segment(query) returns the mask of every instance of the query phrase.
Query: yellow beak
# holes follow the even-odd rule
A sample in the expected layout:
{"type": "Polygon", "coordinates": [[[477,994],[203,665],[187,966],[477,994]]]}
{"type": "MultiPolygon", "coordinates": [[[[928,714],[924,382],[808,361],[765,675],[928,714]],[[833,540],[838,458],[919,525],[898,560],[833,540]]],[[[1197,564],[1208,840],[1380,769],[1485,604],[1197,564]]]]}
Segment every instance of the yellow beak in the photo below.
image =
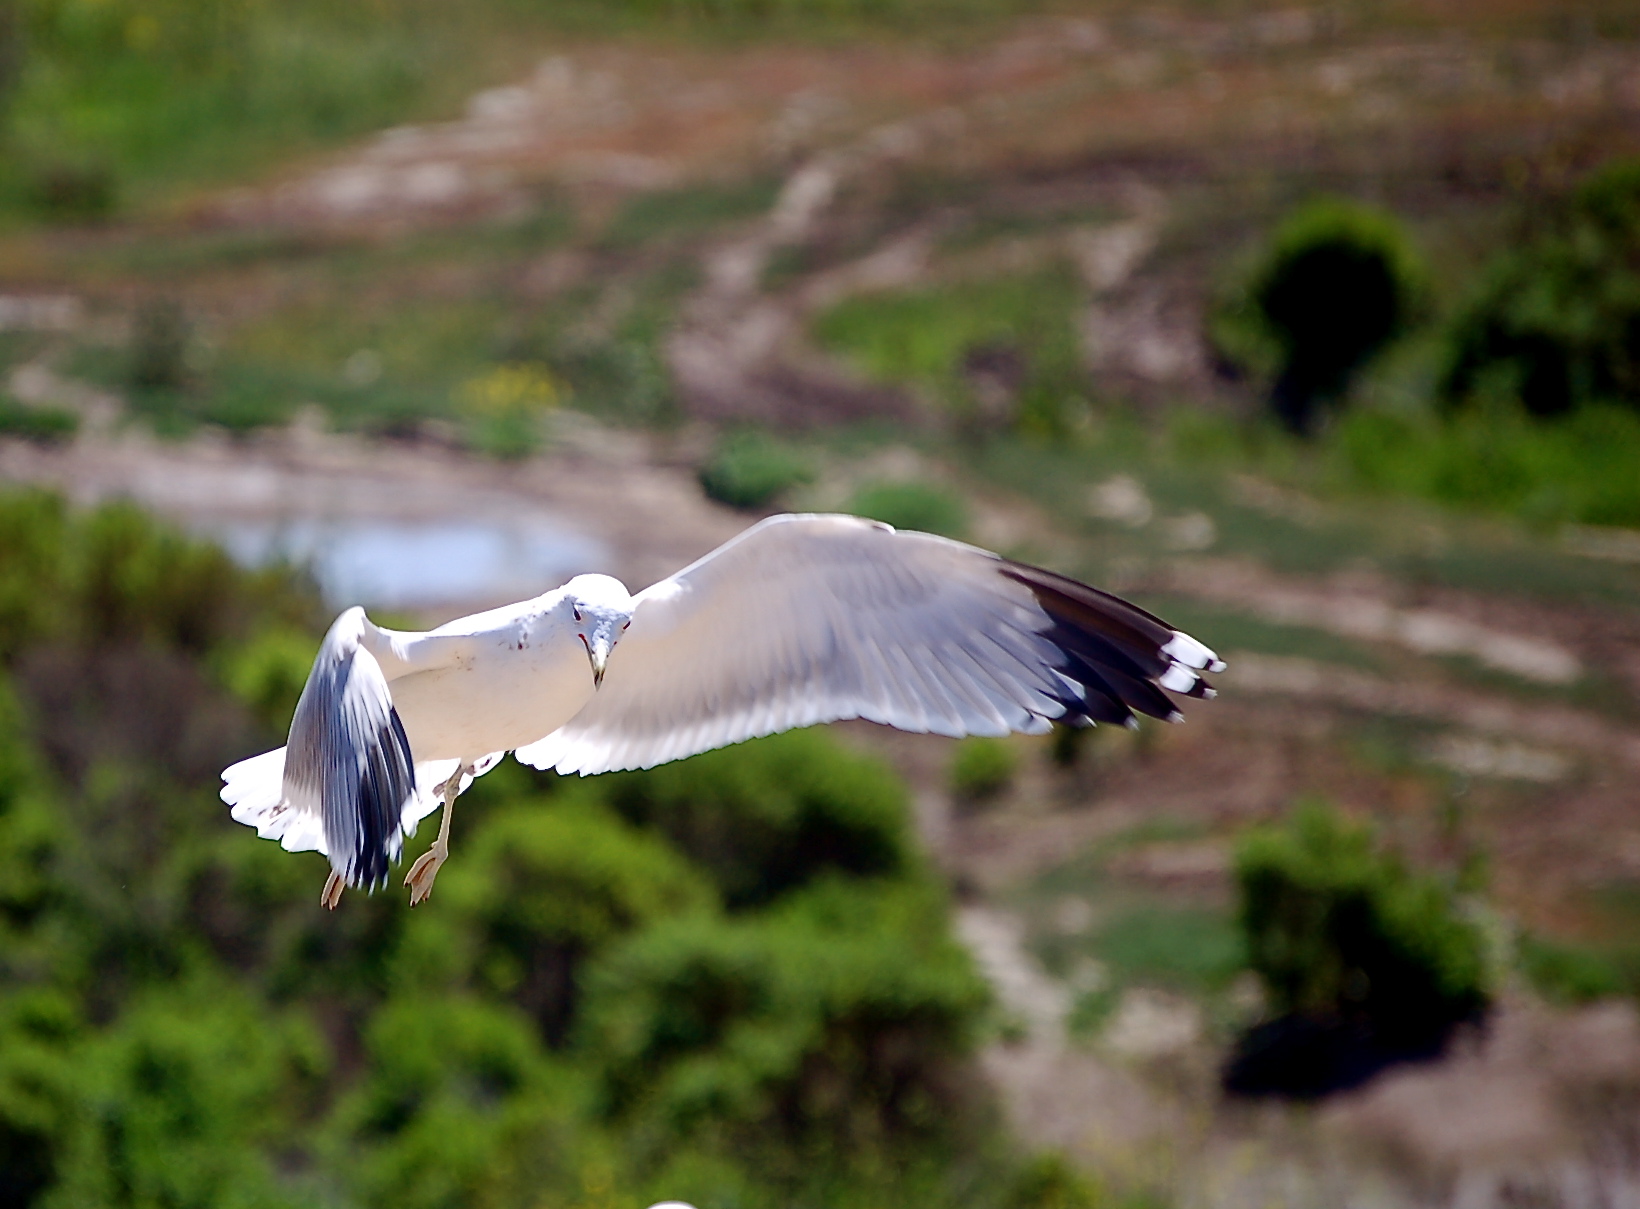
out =
{"type": "Polygon", "coordinates": [[[593,675],[595,689],[601,687],[605,672],[610,649],[610,645],[607,639],[595,638],[589,644],[589,657],[593,675]]]}

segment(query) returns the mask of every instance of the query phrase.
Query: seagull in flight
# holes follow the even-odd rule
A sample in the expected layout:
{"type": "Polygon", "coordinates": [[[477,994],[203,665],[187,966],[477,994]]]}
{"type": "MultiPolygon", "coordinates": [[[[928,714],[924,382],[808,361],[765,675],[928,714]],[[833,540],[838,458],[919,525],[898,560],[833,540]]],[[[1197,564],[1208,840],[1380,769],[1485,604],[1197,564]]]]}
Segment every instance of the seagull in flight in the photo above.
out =
{"type": "Polygon", "coordinates": [[[566,774],[645,768],[751,738],[833,720],[861,718],[915,732],[955,736],[1045,732],[1052,723],[1136,725],[1135,714],[1182,720],[1168,693],[1205,699],[1214,693],[1199,673],[1225,667],[1208,647],[1126,601],[1063,576],[958,542],[845,515],[777,515],[764,520],[679,572],[633,595],[614,577],[588,573],[536,598],[455,620],[428,632],[395,631],[374,625],[358,606],[341,613],[324,639],[295,711],[287,745],[226,768],[221,794],[235,818],[291,851],[318,850],[332,866],[320,901],[334,910],[345,887],[382,887],[416,823],[442,805],[438,838],[405,877],[413,905],[425,901],[449,852],[450,821],[455,798],[510,750],[525,764],[566,774]]]}

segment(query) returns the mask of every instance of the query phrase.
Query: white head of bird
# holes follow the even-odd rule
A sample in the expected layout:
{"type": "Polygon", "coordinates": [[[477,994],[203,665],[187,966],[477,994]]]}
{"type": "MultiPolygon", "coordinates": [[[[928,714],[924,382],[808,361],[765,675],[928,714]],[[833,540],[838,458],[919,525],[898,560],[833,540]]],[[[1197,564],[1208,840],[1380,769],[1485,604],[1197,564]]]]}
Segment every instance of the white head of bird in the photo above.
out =
{"type": "Polygon", "coordinates": [[[565,587],[565,594],[570,603],[577,635],[587,651],[595,686],[601,686],[610,654],[630,624],[634,601],[625,586],[612,576],[599,574],[583,574],[571,579],[565,587]]]}

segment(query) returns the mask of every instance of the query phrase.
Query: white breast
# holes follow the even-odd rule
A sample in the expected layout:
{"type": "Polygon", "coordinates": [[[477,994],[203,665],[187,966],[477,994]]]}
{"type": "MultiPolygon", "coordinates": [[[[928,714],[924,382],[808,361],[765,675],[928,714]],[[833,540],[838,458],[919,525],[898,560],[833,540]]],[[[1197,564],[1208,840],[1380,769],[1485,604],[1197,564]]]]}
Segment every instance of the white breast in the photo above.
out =
{"type": "Polygon", "coordinates": [[[458,758],[472,761],[492,752],[507,751],[539,740],[574,717],[593,696],[594,686],[586,653],[578,639],[556,626],[536,624],[540,618],[525,618],[476,636],[467,652],[446,667],[410,674],[391,682],[390,690],[416,761],[458,758]]]}

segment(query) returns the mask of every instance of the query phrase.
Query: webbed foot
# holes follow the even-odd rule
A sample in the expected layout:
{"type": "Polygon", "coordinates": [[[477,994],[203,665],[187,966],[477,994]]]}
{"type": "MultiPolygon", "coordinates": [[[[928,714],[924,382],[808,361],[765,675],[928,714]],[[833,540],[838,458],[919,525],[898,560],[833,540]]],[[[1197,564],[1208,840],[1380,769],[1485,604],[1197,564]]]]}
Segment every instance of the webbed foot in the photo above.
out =
{"type": "Polygon", "coordinates": [[[404,880],[404,884],[411,888],[410,903],[413,907],[425,901],[430,896],[436,876],[448,854],[447,847],[441,843],[436,844],[414,862],[404,880]]]}

